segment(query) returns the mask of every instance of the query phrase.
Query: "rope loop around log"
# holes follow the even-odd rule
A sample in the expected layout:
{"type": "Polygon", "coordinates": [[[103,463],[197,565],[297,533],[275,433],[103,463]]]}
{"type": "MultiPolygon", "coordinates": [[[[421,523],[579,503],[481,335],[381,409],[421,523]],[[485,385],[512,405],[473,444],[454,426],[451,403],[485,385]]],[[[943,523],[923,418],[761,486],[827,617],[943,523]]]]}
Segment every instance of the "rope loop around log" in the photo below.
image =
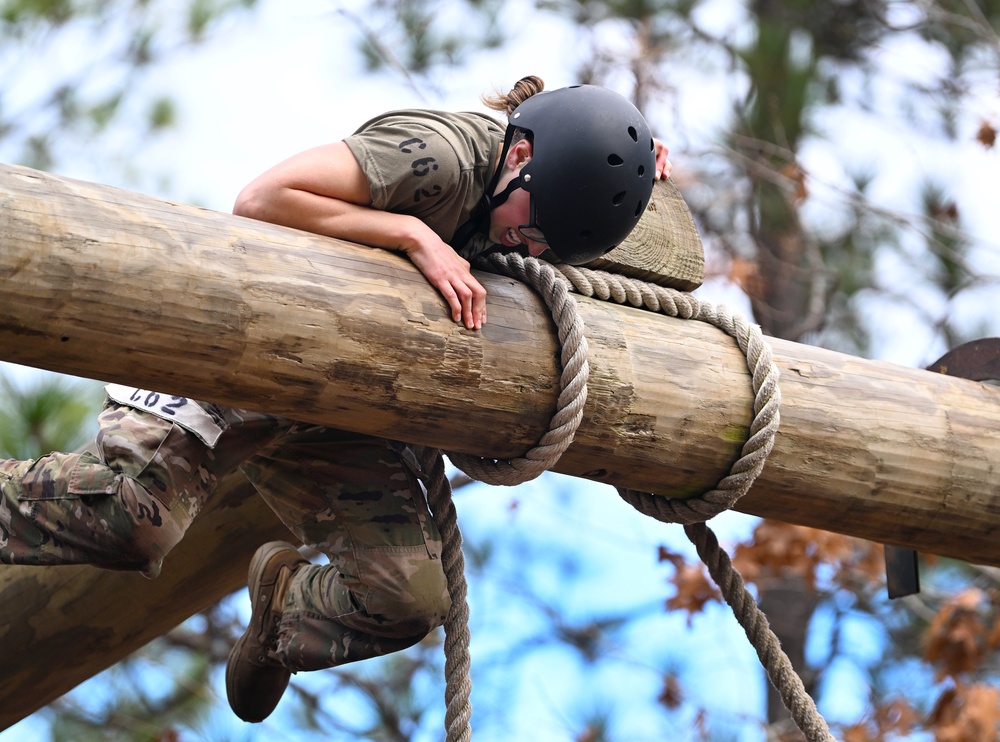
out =
{"type": "Polygon", "coordinates": [[[715,488],[695,497],[684,499],[668,498],[619,487],[619,495],[636,508],[665,522],[688,524],[702,522],[732,507],[750,488],[762,469],[774,443],[774,438],[780,424],[780,390],[778,384],[779,372],[773,361],[771,350],[758,327],[724,306],[701,301],[690,294],[616,275],[577,267],[561,265],[557,267],[580,293],[680,318],[698,320],[714,325],[734,338],[747,359],[754,395],[754,417],[740,457],[715,488]]]}
{"type": "Polygon", "coordinates": [[[583,323],[577,311],[575,299],[570,295],[569,287],[550,264],[515,254],[503,255],[504,261],[490,261],[491,267],[504,267],[504,272],[533,287],[546,303],[556,324],[561,347],[561,390],[557,402],[557,410],[550,423],[549,429],[539,442],[522,457],[513,459],[488,459],[455,453],[448,454],[453,464],[473,478],[490,484],[513,486],[535,478],[552,467],[571,443],[580,424],[587,395],[587,383],[589,375],[588,346],[583,330],[583,323]]]}
{"type": "MultiPolygon", "coordinates": [[[[665,522],[681,523],[755,649],[764,668],[797,725],[809,742],[831,742],[834,738],[761,611],[705,521],[730,508],[749,490],[764,466],[780,423],[778,373],[769,347],[758,327],[725,307],[703,302],[690,294],[605,272],[563,265],[553,267],[538,260],[514,254],[493,254],[480,262],[493,271],[517,278],[531,285],[544,299],[558,327],[563,370],[556,413],[543,439],[523,457],[510,460],[484,459],[449,453],[454,464],[474,478],[493,484],[514,485],[534,478],[553,466],[572,441],[582,418],[588,372],[586,338],[569,287],[580,294],[682,318],[709,322],[734,338],[747,359],[754,395],[754,418],[740,456],[716,487],[699,496],[682,500],[619,488],[620,496],[639,511],[665,522]]],[[[447,724],[447,742],[465,742],[471,738],[468,611],[460,536],[440,451],[425,450],[422,462],[426,471],[435,473],[428,479],[428,503],[444,540],[443,559],[452,605],[445,623],[447,724]]]]}
{"type": "Polygon", "coordinates": [[[703,521],[731,508],[748,490],[764,466],[779,425],[780,394],[777,369],[768,346],[758,328],[730,310],[700,300],[690,294],[614,274],[565,265],[555,266],[516,254],[492,254],[483,261],[492,270],[525,281],[540,294],[553,313],[562,346],[563,369],[557,411],[545,436],[521,458],[506,460],[481,459],[460,454],[448,454],[454,464],[471,477],[492,484],[515,485],[534,478],[551,468],[569,445],[581,421],[588,373],[586,337],[568,287],[583,295],[621,303],[676,317],[709,322],[734,337],[748,361],[754,394],[754,418],[740,457],[717,487],[702,495],[682,500],[622,489],[619,494],[630,504],[662,520],[685,524],[703,521]]]}

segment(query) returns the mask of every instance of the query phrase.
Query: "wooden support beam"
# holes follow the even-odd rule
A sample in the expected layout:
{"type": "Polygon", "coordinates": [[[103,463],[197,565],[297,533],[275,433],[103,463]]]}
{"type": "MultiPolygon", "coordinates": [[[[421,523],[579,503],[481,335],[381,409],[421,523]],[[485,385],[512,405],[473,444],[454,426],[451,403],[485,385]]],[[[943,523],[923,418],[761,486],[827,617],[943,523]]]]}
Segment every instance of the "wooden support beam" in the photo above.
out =
{"type": "MultiPolygon", "coordinates": [[[[15,167],[0,167],[0,359],[163,391],[478,455],[517,456],[545,434],[558,391],[558,340],[546,310],[531,290],[511,279],[485,274],[490,321],[479,334],[452,324],[439,297],[406,259],[392,253],[15,167]]],[[[1000,388],[774,340],[775,359],[782,373],[782,426],[760,480],[737,507],[745,512],[1000,566],[1000,388]]],[[[672,497],[703,492],[725,475],[747,436],[752,398],[745,362],[732,339],[709,325],[581,298],[579,304],[591,350],[590,391],[580,431],[556,469],[568,474],[672,497]]],[[[0,569],[0,662],[8,670],[0,685],[0,724],[9,724],[101,668],[239,585],[251,547],[273,536],[274,522],[262,520],[260,503],[236,483],[236,493],[216,499],[226,530],[205,514],[155,581],[86,568],[0,569]]]]}

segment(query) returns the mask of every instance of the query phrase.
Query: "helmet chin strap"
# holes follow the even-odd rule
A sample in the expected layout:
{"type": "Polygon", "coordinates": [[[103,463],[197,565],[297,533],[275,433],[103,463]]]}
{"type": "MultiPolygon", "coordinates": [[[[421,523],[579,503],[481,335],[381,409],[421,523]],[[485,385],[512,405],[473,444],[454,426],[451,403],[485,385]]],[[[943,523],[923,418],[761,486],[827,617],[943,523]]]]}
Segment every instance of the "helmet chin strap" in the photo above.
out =
{"type": "Polygon", "coordinates": [[[488,212],[490,212],[505,203],[508,199],[510,195],[522,185],[522,180],[519,174],[509,182],[503,191],[492,196],[484,195],[484,199],[488,212]]]}

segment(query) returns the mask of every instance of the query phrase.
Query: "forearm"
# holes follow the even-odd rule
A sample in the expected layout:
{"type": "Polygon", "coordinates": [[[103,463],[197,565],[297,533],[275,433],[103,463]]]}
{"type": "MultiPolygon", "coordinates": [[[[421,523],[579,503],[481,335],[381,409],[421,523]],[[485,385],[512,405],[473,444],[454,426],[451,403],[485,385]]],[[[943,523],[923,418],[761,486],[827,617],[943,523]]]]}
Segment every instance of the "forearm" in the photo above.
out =
{"type": "Polygon", "coordinates": [[[407,252],[427,238],[430,228],[416,217],[388,212],[294,188],[283,188],[262,193],[248,187],[239,196],[233,210],[235,214],[370,246],[407,252]]]}

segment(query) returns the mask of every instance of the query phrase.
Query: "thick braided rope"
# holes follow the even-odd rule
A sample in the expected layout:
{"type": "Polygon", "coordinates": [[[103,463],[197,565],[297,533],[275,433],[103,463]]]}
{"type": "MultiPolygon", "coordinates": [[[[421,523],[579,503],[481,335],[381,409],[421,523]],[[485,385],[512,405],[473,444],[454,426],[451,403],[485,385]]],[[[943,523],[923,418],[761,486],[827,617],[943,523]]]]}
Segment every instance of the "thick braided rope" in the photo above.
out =
{"type": "Polygon", "coordinates": [[[535,478],[555,464],[572,441],[581,421],[587,394],[587,381],[589,376],[588,347],[583,331],[583,323],[576,309],[576,302],[569,292],[569,286],[548,263],[514,254],[489,257],[488,266],[520,280],[534,288],[546,303],[557,326],[561,347],[561,391],[557,401],[557,410],[550,423],[549,429],[536,445],[522,457],[504,460],[479,458],[462,454],[448,453],[449,457],[456,466],[474,479],[496,485],[515,485],[535,478]]]}
{"type": "Polygon", "coordinates": [[[442,565],[445,573],[451,604],[445,620],[445,695],[446,707],[445,726],[447,742],[468,742],[471,738],[471,667],[469,617],[462,538],[458,525],[450,484],[446,476],[441,451],[436,449],[413,447],[427,479],[426,483],[429,509],[442,538],[442,565]]]}
{"type": "Polygon", "coordinates": [[[824,719],[820,714],[789,659],[780,646],[780,642],[770,627],[766,615],[762,612],[726,553],[720,546],[714,533],[705,523],[684,525],[685,533],[694,545],[754,648],[772,684],[778,691],[792,719],[809,742],[836,742],[824,719]]]}
{"type": "MultiPolygon", "coordinates": [[[[511,460],[484,459],[456,453],[448,453],[452,462],[471,477],[493,484],[512,485],[531,480],[550,468],[570,444],[580,423],[586,398],[589,372],[588,348],[574,298],[570,296],[566,283],[559,279],[550,265],[533,259],[512,261],[512,275],[534,287],[546,302],[557,324],[562,350],[561,391],[549,431],[525,457],[511,460]]],[[[451,604],[445,623],[446,742],[465,742],[471,738],[471,668],[469,614],[461,537],[449,483],[445,476],[441,451],[433,449],[420,449],[418,455],[428,480],[428,504],[443,541],[442,558],[451,604]]]]}
{"type": "Polygon", "coordinates": [[[777,384],[779,375],[769,347],[758,327],[726,308],[703,302],[689,294],[612,274],[569,266],[558,266],[561,272],[581,294],[679,317],[704,321],[714,325],[734,338],[746,356],[754,393],[754,418],[740,458],[716,488],[695,498],[681,500],[619,488],[620,496],[643,513],[665,522],[681,523],[754,648],[770,680],[778,691],[793,720],[809,742],[827,742],[834,739],[767,621],[728,556],[704,521],[729,508],[748,491],[759,474],[772,448],[780,420],[780,391],[777,384]]]}
{"type": "Polygon", "coordinates": [[[685,524],[704,521],[732,507],[750,488],[762,469],[771,450],[780,421],[780,391],[778,385],[779,372],[773,362],[771,351],[758,327],[727,308],[702,301],[690,294],[613,274],[576,267],[559,265],[559,270],[581,294],[677,317],[702,321],[713,325],[734,338],[746,357],[755,396],[749,437],[742,448],[741,456],[713,490],[689,499],[668,498],[621,488],[619,494],[634,507],[661,520],[685,524]]]}

